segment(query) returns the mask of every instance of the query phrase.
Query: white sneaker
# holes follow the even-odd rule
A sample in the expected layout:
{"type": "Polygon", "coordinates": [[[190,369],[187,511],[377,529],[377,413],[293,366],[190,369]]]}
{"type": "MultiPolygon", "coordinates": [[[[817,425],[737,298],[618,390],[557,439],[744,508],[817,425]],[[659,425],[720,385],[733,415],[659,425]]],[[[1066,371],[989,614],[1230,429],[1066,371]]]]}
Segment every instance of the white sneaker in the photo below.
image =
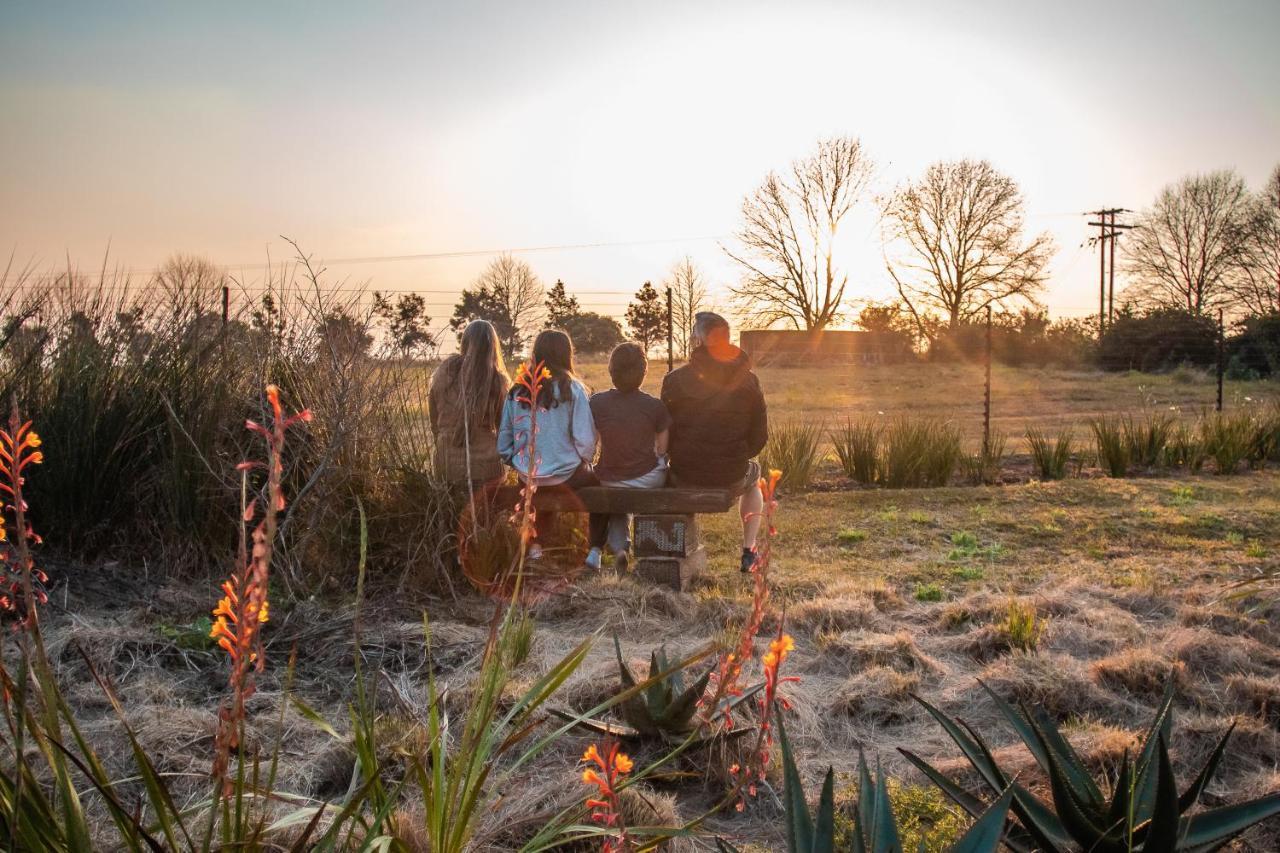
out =
{"type": "Polygon", "coordinates": [[[594,547],[589,550],[585,560],[585,565],[588,569],[597,570],[601,569],[602,559],[602,553],[600,548],[594,547]]]}
{"type": "Polygon", "coordinates": [[[542,559],[543,555],[543,551],[540,545],[536,544],[529,545],[527,552],[527,559],[531,561],[537,561],[542,559]]]}

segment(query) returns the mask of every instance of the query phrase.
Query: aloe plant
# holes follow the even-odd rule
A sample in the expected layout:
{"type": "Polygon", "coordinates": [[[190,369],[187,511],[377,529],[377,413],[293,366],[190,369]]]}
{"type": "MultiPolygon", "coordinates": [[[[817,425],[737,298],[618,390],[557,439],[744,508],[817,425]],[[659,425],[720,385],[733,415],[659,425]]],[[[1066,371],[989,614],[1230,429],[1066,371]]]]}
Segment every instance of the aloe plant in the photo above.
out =
{"type": "MultiPolygon", "coordinates": [[[[1035,797],[997,764],[989,747],[971,726],[950,717],[918,696],[917,701],[938,721],[967,758],[988,791],[1012,796],[1011,806],[1023,828],[1005,840],[1015,850],[1038,849],[1051,852],[1078,850],[1102,853],[1155,853],[1159,851],[1216,851],[1250,827],[1280,813],[1280,792],[1249,801],[1188,814],[1208,785],[1224,755],[1232,730],[1223,736],[1191,784],[1179,793],[1167,748],[1172,731],[1172,681],[1135,758],[1126,753],[1108,798],[1087,770],[1083,761],[1044,712],[1019,703],[1017,708],[983,684],[1003,716],[1026,745],[1050,781],[1051,803],[1035,797]]],[[[986,806],[975,796],[910,751],[899,751],[969,814],[979,814],[986,806]]]]}
{"type": "MultiPolygon", "coordinates": [[[[787,850],[791,853],[836,853],[836,841],[834,789],[834,769],[829,767],[825,776],[816,814],[810,812],[783,720],[779,714],[778,723],[780,747],[782,752],[787,850]]],[[[859,755],[859,788],[853,816],[853,836],[847,849],[851,853],[902,853],[903,849],[897,823],[888,793],[887,778],[878,767],[874,782],[861,749],[859,755]]],[[[980,814],[977,821],[949,849],[949,853],[991,853],[996,850],[1002,838],[1012,792],[1006,792],[980,814]]],[[[735,847],[718,838],[717,845],[721,853],[739,853],[735,847]]]]}
{"type": "Polygon", "coordinates": [[[698,702],[705,692],[710,676],[710,669],[690,686],[685,688],[682,668],[672,668],[663,646],[652,651],[649,674],[652,684],[637,693],[633,689],[640,683],[623,659],[619,641],[615,635],[614,640],[622,691],[632,691],[633,695],[619,703],[619,710],[624,720],[642,736],[682,737],[694,729],[698,702]],[[665,677],[653,678],[659,674],[670,672],[665,677]]]}

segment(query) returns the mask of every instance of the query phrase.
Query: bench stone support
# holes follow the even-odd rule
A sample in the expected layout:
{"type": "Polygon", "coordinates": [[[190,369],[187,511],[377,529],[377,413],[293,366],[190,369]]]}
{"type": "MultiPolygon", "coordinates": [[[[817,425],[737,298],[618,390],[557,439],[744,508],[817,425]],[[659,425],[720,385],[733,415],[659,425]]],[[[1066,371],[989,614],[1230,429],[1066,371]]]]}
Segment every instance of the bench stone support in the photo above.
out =
{"type": "Polygon", "coordinates": [[[692,579],[705,569],[707,558],[696,517],[691,514],[634,515],[633,546],[636,557],[635,571],[637,576],[654,583],[665,585],[676,591],[686,591],[692,579]]]}

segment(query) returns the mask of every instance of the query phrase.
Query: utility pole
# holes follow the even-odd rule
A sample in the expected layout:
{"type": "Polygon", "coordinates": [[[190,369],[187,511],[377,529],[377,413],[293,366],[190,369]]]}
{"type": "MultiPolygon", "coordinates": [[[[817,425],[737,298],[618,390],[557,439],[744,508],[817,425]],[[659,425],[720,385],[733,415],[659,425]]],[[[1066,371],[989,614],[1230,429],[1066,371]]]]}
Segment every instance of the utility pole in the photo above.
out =
{"type": "Polygon", "coordinates": [[[991,377],[992,355],[992,307],[988,306],[986,312],[986,329],[984,362],[985,366],[983,436],[982,447],[982,457],[984,464],[990,458],[991,446],[991,377]]]}
{"type": "Polygon", "coordinates": [[[1132,212],[1127,209],[1119,208],[1105,208],[1085,214],[1098,217],[1098,221],[1091,221],[1087,225],[1099,227],[1099,235],[1089,240],[1091,244],[1096,243],[1099,247],[1100,272],[1099,287],[1099,315],[1098,322],[1099,340],[1103,335],[1107,327],[1114,318],[1114,288],[1115,244],[1122,231],[1131,229],[1137,226],[1116,223],[1116,214],[1132,212]],[[1110,265],[1108,268],[1108,253],[1110,257],[1110,265]]]}
{"type": "Polygon", "coordinates": [[[668,373],[674,369],[674,351],[673,344],[674,340],[673,309],[673,292],[671,287],[666,287],[666,313],[667,333],[668,355],[668,373]]]}

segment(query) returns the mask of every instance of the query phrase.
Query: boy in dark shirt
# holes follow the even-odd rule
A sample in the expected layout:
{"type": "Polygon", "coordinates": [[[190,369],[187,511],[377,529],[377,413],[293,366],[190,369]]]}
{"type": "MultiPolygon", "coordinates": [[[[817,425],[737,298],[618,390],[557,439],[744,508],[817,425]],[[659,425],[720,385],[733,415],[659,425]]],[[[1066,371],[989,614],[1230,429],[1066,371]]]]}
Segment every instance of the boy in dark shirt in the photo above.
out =
{"type": "MultiPolygon", "coordinates": [[[[667,472],[666,457],[670,417],[664,404],[656,398],[640,390],[647,371],[647,356],[638,344],[627,342],[619,345],[611,352],[608,367],[615,388],[594,394],[590,400],[591,410],[602,447],[595,471],[603,486],[630,488],[658,488],[665,485],[667,472]]],[[[619,570],[625,570],[630,543],[630,516],[618,514],[609,516],[607,543],[614,556],[619,570]]],[[[602,551],[595,546],[588,554],[587,566],[599,569],[602,551]]]]}

